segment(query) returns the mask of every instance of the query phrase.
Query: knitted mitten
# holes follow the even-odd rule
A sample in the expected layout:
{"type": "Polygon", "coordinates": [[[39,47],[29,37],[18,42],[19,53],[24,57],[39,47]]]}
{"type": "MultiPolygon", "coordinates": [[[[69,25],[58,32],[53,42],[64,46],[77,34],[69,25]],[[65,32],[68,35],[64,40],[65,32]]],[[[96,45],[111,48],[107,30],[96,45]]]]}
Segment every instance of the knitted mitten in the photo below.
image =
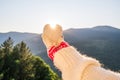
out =
{"type": "Polygon", "coordinates": [[[61,26],[57,24],[53,29],[50,25],[51,24],[46,24],[43,31],[42,38],[45,45],[47,49],[49,49],[53,46],[56,46],[60,44],[60,42],[64,41],[62,31],[62,27],[61,26]]]}

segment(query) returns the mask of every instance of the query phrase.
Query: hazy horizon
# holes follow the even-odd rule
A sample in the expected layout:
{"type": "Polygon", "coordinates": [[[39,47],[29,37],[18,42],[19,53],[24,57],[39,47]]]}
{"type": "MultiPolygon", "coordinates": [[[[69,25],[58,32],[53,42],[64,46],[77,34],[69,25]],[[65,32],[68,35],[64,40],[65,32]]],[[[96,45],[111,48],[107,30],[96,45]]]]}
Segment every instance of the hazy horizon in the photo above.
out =
{"type": "Polygon", "coordinates": [[[43,28],[45,24],[49,23],[49,24],[53,23],[60,24],[63,28],[65,30],[71,28],[89,28],[101,25],[107,25],[112,26],[116,28],[120,29],[120,4],[119,6],[120,2],[119,0],[98,0],[100,1],[94,0],[90,0],[92,1],[86,0],[62,0],[58,1],[54,0],[19,0],[21,1],[15,0],[0,0],[0,32],[8,32],[13,31],[22,32],[41,33],[43,28]]]}
{"type": "MultiPolygon", "coordinates": [[[[5,32],[0,32],[0,33],[4,33],[15,32],[26,33],[30,33],[41,34],[42,32],[42,31],[38,33],[36,32],[32,32],[24,31],[26,32],[20,31],[9,31],[5,32]]],[[[64,31],[70,29],[80,29],[93,28],[98,26],[94,26],[92,27],[86,27],[82,28],[84,27],[79,28],[77,27],[73,27],[65,29],[62,30],[64,31]]],[[[113,26],[107,25],[97,25],[100,26],[109,26],[120,30],[119,28],[113,26]]]]}

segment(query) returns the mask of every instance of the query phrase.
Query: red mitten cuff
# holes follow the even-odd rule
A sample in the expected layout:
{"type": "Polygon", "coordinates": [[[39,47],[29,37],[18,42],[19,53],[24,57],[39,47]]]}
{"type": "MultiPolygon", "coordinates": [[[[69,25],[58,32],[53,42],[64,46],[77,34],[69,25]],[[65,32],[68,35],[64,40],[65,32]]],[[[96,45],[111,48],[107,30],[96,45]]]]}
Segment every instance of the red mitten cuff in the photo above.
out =
{"type": "Polygon", "coordinates": [[[57,46],[52,46],[48,51],[48,57],[52,60],[54,60],[54,57],[55,53],[63,48],[65,48],[69,46],[70,45],[66,42],[62,42],[57,46]]]}

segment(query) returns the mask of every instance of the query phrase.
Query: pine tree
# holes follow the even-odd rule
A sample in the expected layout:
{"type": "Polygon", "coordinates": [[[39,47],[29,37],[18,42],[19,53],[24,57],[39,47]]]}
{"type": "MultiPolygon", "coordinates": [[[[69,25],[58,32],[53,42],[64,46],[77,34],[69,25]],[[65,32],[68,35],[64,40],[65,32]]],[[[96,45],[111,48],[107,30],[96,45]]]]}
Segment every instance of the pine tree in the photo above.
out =
{"type": "Polygon", "coordinates": [[[19,58],[20,63],[19,70],[19,72],[20,80],[24,80],[28,78],[29,78],[29,77],[32,73],[31,72],[32,68],[32,64],[31,64],[30,60],[32,56],[32,55],[29,49],[23,41],[19,44],[17,45],[16,46],[18,50],[19,58]]]}
{"type": "Polygon", "coordinates": [[[13,45],[13,41],[10,36],[6,41],[3,42],[3,44],[1,44],[1,48],[2,48],[5,55],[11,54],[9,53],[12,51],[13,45]]]}
{"type": "Polygon", "coordinates": [[[5,41],[4,40],[3,44],[1,44],[1,46],[3,57],[3,65],[2,70],[4,71],[1,71],[3,75],[3,80],[9,80],[10,78],[10,72],[9,74],[10,70],[11,61],[10,56],[12,51],[13,45],[13,41],[10,37],[5,41]]]}

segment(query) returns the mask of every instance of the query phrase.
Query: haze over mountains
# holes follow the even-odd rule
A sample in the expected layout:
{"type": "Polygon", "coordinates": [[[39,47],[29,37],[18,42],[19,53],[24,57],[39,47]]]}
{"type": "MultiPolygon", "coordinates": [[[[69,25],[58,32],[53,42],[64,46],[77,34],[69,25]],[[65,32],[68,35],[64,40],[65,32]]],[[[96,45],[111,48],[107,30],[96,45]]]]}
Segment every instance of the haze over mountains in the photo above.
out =
{"type": "MultiPolygon", "coordinates": [[[[64,36],[65,40],[69,42],[70,44],[74,46],[83,54],[85,54],[89,56],[93,57],[97,59],[102,63],[104,64],[104,67],[117,71],[120,70],[120,38],[120,29],[115,28],[111,26],[97,26],[92,28],[88,28],[76,29],[72,28],[64,31],[64,36]]],[[[54,69],[54,67],[51,61],[47,56],[45,47],[40,36],[41,36],[41,34],[27,33],[13,32],[10,32],[6,33],[0,33],[0,44],[9,37],[10,37],[17,43],[21,41],[23,41],[27,43],[27,44],[30,48],[33,54],[41,56],[48,64],[50,64],[53,69],[54,69]]]]}

